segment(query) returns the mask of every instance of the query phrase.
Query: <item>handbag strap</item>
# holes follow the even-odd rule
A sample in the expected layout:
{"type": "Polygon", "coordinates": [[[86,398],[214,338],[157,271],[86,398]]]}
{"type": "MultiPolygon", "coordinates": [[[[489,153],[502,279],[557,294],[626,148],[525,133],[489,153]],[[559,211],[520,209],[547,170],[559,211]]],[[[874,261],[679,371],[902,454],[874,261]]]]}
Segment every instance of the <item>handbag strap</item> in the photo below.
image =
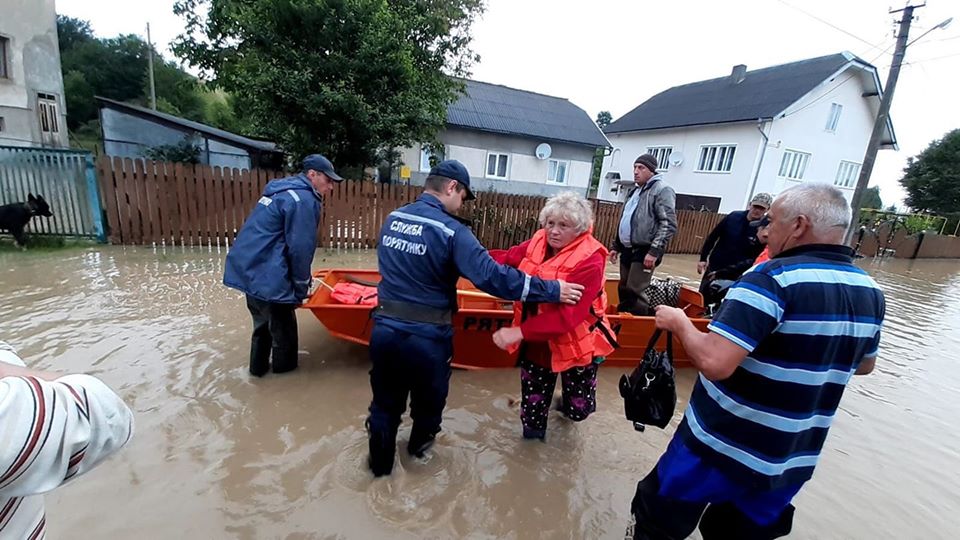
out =
{"type": "MultiPolygon", "coordinates": [[[[658,328],[652,335],[643,356],[642,362],[650,351],[655,349],[656,344],[662,335],[663,331],[658,328]]],[[[673,336],[672,332],[667,332],[667,339],[666,352],[672,364],[674,356],[673,353],[673,336]]]]}
{"type": "Polygon", "coordinates": [[[662,334],[662,329],[657,328],[651,337],[649,341],[643,357],[645,358],[650,351],[655,349],[655,346],[662,334]]]}

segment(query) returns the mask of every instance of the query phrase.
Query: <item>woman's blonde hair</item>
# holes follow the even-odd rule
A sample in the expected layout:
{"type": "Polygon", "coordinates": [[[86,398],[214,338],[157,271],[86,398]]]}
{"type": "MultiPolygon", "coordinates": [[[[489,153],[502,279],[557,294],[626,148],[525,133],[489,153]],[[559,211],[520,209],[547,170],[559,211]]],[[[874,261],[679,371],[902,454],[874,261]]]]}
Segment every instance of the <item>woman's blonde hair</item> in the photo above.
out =
{"type": "Polygon", "coordinates": [[[572,221],[579,233],[585,232],[593,226],[594,222],[593,209],[591,203],[581,196],[571,191],[566,191],[550,197],[539,214],[539,219],[541,226],[545,226],[546,222],[549,218],[563,218],[572,221]]]}

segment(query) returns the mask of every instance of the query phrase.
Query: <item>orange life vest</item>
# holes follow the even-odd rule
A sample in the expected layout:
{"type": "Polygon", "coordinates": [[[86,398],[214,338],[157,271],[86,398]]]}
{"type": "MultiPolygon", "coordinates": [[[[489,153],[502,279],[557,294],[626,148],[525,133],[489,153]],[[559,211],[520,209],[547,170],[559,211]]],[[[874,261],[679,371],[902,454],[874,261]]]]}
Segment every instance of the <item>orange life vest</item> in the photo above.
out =
{"type": "Polygon", "coordinates": [[[764,262],[768,261],[770,258],[769,253],[769,249],[767,246],[756,259],[754,263],[755,265],[764,262]]]}
{"type": "Polygon", "coordinates": [[[377,295],[378,291],[376,287],[369,286],[353,283],[341,283],[334,284],[330,297],[343,304],[356,305],[369,305],[374,306],[378,304],[377,295]]]}
{"type": "MultiPolygon", "coordinates": [[[[547,342],[551,353],[551,369],[555,372],[561,372],[573,367],[589,365],[594,357],[610,355],[615,347],[614,334],[606,316],[607,296],[602,287],[600,294],[593,300],[589,317],[580,323],[570,332],[547,342]]],[[[540,229],[534,235],[518,268],[527,274],[549,280],[566,279],[578,265],[599,251],[605,259],[608,253],[607,249],[588,232],[583,234],[546,261],[548,247],[545,229],[540,229]]],[[[513,326],[519,326],[522,320],[523,304],[515,301],[513,326]]],[[[541,304],[538,309],[539,313],[560,308],[560,304],[541,304]]],[[[509,352],[514,353],[519,349],[519,345],[514,345],[509,352]]]]}

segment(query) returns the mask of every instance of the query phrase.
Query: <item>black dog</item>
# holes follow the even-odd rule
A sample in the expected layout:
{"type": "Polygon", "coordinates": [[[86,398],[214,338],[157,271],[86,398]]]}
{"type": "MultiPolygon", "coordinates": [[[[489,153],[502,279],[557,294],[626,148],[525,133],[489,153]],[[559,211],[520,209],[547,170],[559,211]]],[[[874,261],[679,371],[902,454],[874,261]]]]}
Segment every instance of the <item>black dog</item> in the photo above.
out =
{"type": "Polygon", "coordinates": [[[17,244],[22,247],[26,245],[26,236],[23,229],[32,217],[37,216],[52,217],[53,215],[47,202],[40,196],[34,196],[31,192],[26,203],[14,203],[0,206],[0,230],[5,230],[10,232],[14,237],[17,244]]]}

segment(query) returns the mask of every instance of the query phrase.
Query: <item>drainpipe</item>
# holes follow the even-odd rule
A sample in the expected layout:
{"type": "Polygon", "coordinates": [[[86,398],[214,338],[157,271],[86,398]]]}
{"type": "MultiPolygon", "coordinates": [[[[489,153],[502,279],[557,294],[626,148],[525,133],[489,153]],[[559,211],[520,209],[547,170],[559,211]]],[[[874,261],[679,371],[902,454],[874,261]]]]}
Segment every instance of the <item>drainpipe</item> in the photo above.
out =
{"type": "MultiPolygon", "coordinates": [[[[763,144],[760,155],[754,175],[747,200],[748,203],[753,198],[758,180],[760,170],[761,170],[766,148],[769,142],[769,138],[763,130],[764,118],[758,118],[757,130],[763,138],[763,144]]],[[[772,117],[771,120],[771,126],[772,124],[772,117]]]]}

